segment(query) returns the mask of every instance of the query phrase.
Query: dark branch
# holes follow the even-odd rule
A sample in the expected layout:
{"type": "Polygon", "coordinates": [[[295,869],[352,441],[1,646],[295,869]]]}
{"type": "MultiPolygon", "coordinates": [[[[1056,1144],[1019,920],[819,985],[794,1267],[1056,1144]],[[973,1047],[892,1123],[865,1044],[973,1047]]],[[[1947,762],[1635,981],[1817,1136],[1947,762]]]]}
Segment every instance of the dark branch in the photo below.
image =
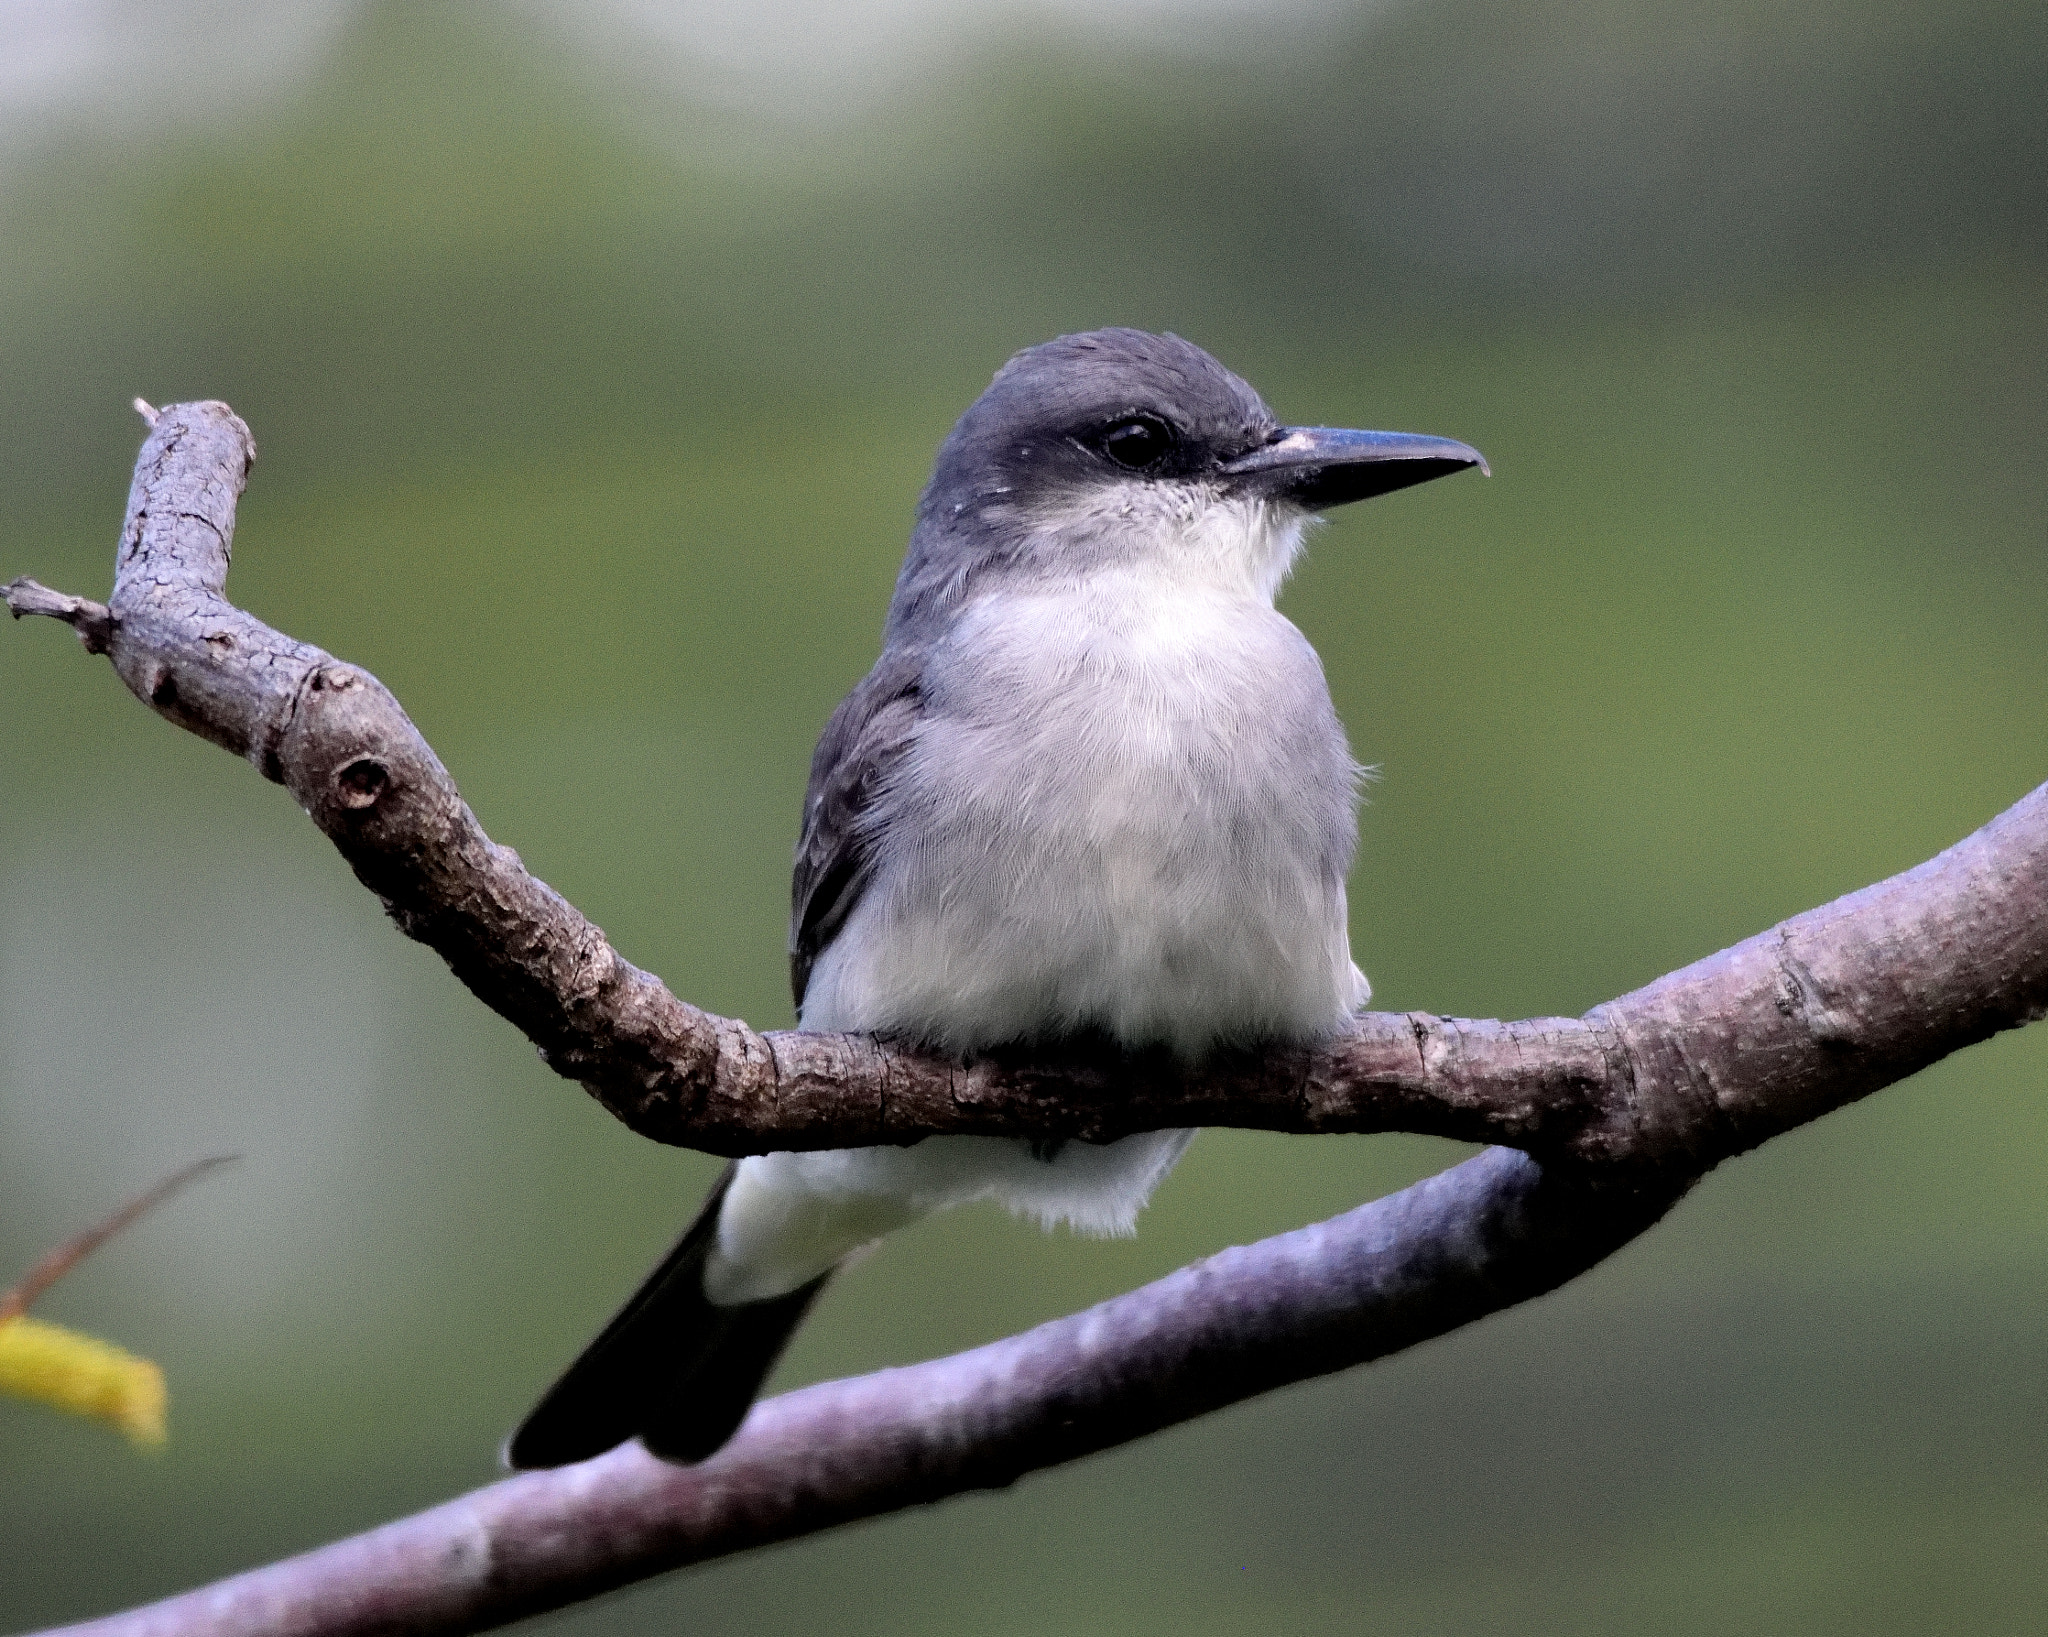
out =
{"type": "Polygon", "coordinates": [[[1123,1443],[1260,1392],[1394,1352],[1557,1286],[1631,1239],[1669,1207],[1670,1193],[1609,1189],[1498,1148],[1405,1191],[1322,1224],[1222,1253],[1123,1297],[983,1348],[926,1364],[815,1386],[758,1405],[734,1441],[699,1467],[668,1466],[630,1444],[583,1466],[518,1476],[385,1527],[131,1613],[64,1629],[72,1637],[365,1637],[475,1631],[578,1600],[665,1570],[975,1489],[1004,1487],[1026,1473],[1123,1443]]]}
{"type": "Polygon", "coordinates": [[[109,610],[18,580],[4,589],[10,610],[66,618],[160,714],[238,753],[287,786],[406,932],[437,950],[464,983],[633,1128],[659,1140],[725,1153],[912,1140],[946,1131],[1102,1138],[1169,1125],[1212,1124],[1307,1132],[1405,1130],[1509,1144],[1414,1188],[1317,1227],[1225,1253],[1102,1307],[956,1358],[809,1389],[758,1406],[735,1441],[703,1467],[669,1468],[629,1447],[582,1467],[518,1478],[359,1538],[88,1629],[108,1633],[391,1633],[477,1630],[675,1566],[1017,1477],[1283,1384],[1376,1358],[1556,1287],[1642,1231],[1711,1166],[1974,1042],[2048,1013],[2048,785],[1942,855],[1572,1019],[1496,1022],[1371,1013],[1326,1046],[1241,1055],[1188,1074],[1163,1061],[1071,1053],[958,1064],[855,1035],[764,1034],[689,1006],[613,952],[603,933],[485,835],[430,749],[376,678],[264,626],[223,599],[235,507],[255,449],[245,426],[221,403],[164,409],[140,455],[109,610]]]}
{"type": "MultiPolygon", "coordinates": [[[[581,1083],[623,1122],[654,1140],[725,1154],[913,1140],[945,1131],[1101,1139],[1159,1126],[1214,1124],[1302,1132],[1418,1131],[1579,1159],[1701,1168],[2048,1008],[2048,798],[2038,791],[1984,831],[1920,869],[1795,920],[1579,1019],[1493,1023],[1371,1013],[1329,1046],[1226,1059],[1191,1077],[1167,1062],[1074,1054],[960,1064],[861,1037],[761,1032],[692,1007],[614,952],[604,934],[486,834],[396,700],[372,675],[267,627],[223,598],[237,503],[255,450],[247,428],[223,403],[194,403],[162,410],[140,453],[117,563],[106,647],[126,685],[170,720],[242,755],[290,790],[406,933],[434,948],[475,995],[525,1032],[556,1071],[581,1083]]],[[[48,612],[84,625],[93,606],[18,580],[5,594],[15,613],[48,612]]]]}

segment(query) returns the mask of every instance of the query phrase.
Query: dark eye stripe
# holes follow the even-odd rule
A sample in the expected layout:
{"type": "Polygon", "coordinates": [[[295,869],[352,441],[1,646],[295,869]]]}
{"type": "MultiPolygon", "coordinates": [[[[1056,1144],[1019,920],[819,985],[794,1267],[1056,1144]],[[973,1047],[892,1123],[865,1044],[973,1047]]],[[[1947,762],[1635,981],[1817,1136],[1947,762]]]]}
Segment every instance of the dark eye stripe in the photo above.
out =
{"type": "Polygon", "coordinates": [[[1154,464],[1170,450],[1174,440],[1172,430],[1154,416],[1138,416],[1112,426],[1102,437],[1101,449],[1110,459],[1127,469],[1141,470],[1154,464]]]}

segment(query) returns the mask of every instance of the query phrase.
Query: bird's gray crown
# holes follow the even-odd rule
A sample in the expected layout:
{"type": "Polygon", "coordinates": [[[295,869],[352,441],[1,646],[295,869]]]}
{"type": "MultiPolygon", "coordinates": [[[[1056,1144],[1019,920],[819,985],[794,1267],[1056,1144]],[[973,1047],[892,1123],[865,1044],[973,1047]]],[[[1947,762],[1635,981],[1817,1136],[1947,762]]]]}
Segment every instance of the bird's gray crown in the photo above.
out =
{"type": "Polygon", "coordinates": [[[1196,478],[1263,444],[1279,427],[1258,392],[1200,348],[1176,336],[1111,328],[1061,337],[1019,352],[1006,363],[941,446],[919,516],[949,516],[995,504],[1020,504],[1039,494],[1144,476],[1155,479],[1196,478]]]}
{"type": "Polygon", "coordinates": [[[1254,389],[1203,350],[1176,336],[1112,328],[1057,338],[1011,357],[941,445],[893,601],[885,637],[892,643],[935,628],[992,574],[1060,576],[1147,550],[1147,515],[1155,550],[1170,544],[1186,518],[1221,501],[1238,507],[1238,525],[1264,537],[1269,525],[1485,464],[1478,451],[1449,439],[1318,427],[1282,427],[1254,389]]]}
{"type": "Polygon", "coordinates": [[[1006,363],[944,441],[923,497],[888,624],[892,639],[952,608],[977,577],[1044,548],[1032,538],[1033,523],[1049,504],[1128,482],[1200,482],[1217,474],[1226,462],[1271,442],[1282,430],[1256,391],[1198,347],[1176,336],[1113,328],[1061,337],[1019,352],[1006,363]]]}

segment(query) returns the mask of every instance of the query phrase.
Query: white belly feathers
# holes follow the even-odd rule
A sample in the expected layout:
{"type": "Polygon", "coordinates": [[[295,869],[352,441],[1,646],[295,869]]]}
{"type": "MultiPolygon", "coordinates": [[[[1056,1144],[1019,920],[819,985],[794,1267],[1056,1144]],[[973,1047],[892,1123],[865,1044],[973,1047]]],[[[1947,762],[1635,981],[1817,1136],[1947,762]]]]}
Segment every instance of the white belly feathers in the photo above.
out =
{"type": "Polygon", "coordinates": [[[1312,649],[1277,612],[1226,598],[1109,583],[1077,596],[995,598],[961,620],[955,643],[967,663],[933,663],[922,731],[889,797],[876,874],[855,914],[815,967],[803,1014],[806,1028],[904,1032],[957,1051],[1096,1028],[1129,1045],[1162,1045],[1194,1057],[1223,1040],[1308,1038],[1333,1030],[1367,993],[1349,957],[1344,890],[1356,777],[1312,649]]]}
{"type": "MultiPolygon", "coordinates": [[[[1129,1046],[1164,1046],[1192,1059],[1222,1042],[1312,1038],[1332,1032],[1370,993],[1349,955],[1345,897],[1357,779],[1313,649],[1262,595],[1104,573],[1052,596],[993,595],[963,616],[927,671],[919,736],[876,806],[876,870],[857,907],[812,970],[801,1018],[806,1029],[891,1032],[958,1052],[1098,1030],[1129,1046]]],[[[1164,1130],[1097,1146],[1070,1141],[1046,1160],[1020,1139],[945,1136],[915,1146],[764,1155],[743,1162],[727,1196],[705,1282],[714,1302],[752,1301],[799,1287],[865,1241],[931,1210],[989,1197],[1044,1225],[1121,1235],[1193,1135],[1164,1130]]]]}

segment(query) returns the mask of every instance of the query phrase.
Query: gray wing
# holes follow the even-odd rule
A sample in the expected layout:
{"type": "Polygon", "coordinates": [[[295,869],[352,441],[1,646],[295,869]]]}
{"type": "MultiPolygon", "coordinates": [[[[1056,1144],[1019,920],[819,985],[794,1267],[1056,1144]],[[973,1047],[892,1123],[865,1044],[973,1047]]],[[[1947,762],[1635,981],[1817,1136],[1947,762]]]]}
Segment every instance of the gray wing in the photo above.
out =
{"type": "Polygon", "coordinates": [[[840,930],[868,884],[874,866],[871,827],[863,821],[914,737],[922,710],[923,653],[892,648],[834,712],[814,752],[793,872],[790,959],[792,992],[800,1009],[814,963],[840,930]]]}

